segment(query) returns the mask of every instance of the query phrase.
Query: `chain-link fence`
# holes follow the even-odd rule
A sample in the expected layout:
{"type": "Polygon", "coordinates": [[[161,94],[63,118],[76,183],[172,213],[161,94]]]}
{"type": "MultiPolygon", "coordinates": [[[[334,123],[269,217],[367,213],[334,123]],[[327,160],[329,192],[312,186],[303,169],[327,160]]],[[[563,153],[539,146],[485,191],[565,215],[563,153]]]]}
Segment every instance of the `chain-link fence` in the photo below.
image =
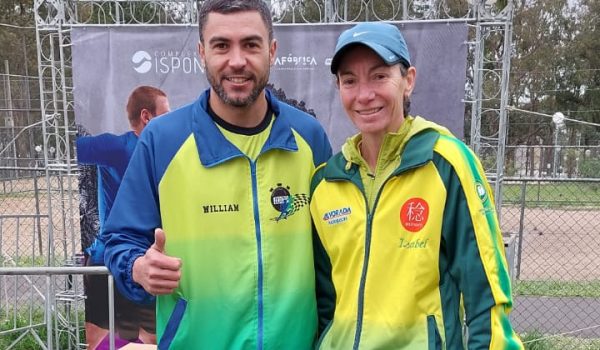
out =
{"type": "Polygon", "coordinates": [[[39,121],[39,84],[38,77],[15,75],[5,73],[0,75],[0,167],[6,167],[0,171],[0,179],[22,178],[19,168],[43,165],[41,161],[42,156],[42,127],[39,121]]]}
{"type": "Polygon", "coordinates": [[[514,267],[513,274],[515,302],[512,318],[516,329],[543,349],[600,349],[600,271],[600,183],[600,179],[515,178],[507,178],[503,183],[503,206],[501,212],[501,223],[504,233],[514,236],[514,267]]]}
{"type": "MultiPolygon", "coordinates": [[[[51,266],[71,266],[77,264],[70,252],[80,251],[79,232],[72,232],[73,220],[78,220],[78,213],[68,211],[68,201],[77,199],[75,178],[65,176],[64,171],[39,168],[31,167],[0,167],[0,173],[11,174],[0,180],[0,267],[9,269],[14,268],[39,268],[51,266]]],[[[84,294],[80,275],[64,274],[57,276],[33,275],[0,275],[0,349],[41,349],[54,342],[54,349],[70,349],[69,344],[81,344],[78,348],[85,348],[80,336],[84,294]],[[55,317],[48,317],[50,311],[55,317]],[[50,328],[51,339],[47,337],[50,328]]]]}

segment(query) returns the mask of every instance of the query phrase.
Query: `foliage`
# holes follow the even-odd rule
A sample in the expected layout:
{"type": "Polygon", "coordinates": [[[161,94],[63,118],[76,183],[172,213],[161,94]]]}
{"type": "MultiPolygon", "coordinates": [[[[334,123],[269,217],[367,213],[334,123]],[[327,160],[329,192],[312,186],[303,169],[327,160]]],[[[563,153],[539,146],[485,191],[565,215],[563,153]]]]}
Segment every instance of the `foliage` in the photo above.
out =
{"type": "MultiPolygon", "coordinates": [[[[593,183],[562,182],[554,183],[540,181],[538,182],[528,182],[526,188],[525,199],[527,207],[557,207],[561,206],[576,207],[600,207],[600,191],[597,184],[593,183]]],[[[521,201],[521,193],[522,189],[521,184],[509,183],[505,183],[502,188],[503,204],[519,204],[521,201]]]]}
{"type": "MultiPolygon", "coordinates": [[[[600,9],[600,2],[591,0],[570,1],[565,0],[531,1],[521,0],[516,2],[514,22],[514,50],[511,73],[511,99],[510,104],[522,109],[550,114],[560,111],[571,118],[596,123],[600,122],[600,60],[597,54],[600,49],[598,38],[600,28],[597,14],[600,9]]],[[[549,145],[553,143],[553,125],[550,119],[539,120],[528,115],[521,115],[513,113],[511,117],[508,144],[538,144],[549,145]]],[[[599,128],[585,128],[573,123],[567,123],[571,135],[575,135],[573,127],[582,132],[581,143],[585,145],[598,144],[599,128]]],[[[574,136],[569,141],[574,145],[574,136]]]]}
{"type": "Polygon", "coordinates": [[[521,339],[525,344],[525,350],[552,350],[556,348],[546,339],[541,339],[545,336],[541,332],[534,330],[534,331],[522,334],[521,335],[521,339]]]}
{"type": "Polygon", "coordinates": [[[526,350],[581,350],[600,349],[600,339],[589,339],[564,336],[555,336],[549,337],[536,329],[519,335],[525,346],[526,350]]]}
{"type": "MultiPolygon", "coordinates": [[[[0,312],[0,345],[0,349],[7,349],[17,338],[23,334],[23,331],[2,334],[3,331],[11,330],[16,328],[27,327],[31,324],[37,325],[31,330],[36,332],[42,341],[46,343],[47,335],[47,329],[45,323],[43,309],[32,310],[31,315],[28,309],[23,309],[14,314],[4,314],[0,312]]],[[[36,341],[31,332],[30,332],[10,349],[17,350],[22,350],[43,349],[37,341],[36,341]]],[[[59,336],[58,343],[58,349],[69,349],[73,348],[74,339],[72,334],[70,335],[63,333],[59,336]]],[[[86,338],[83,327],[81,327],[79,336],[81,340],[86,338]]],[[[79,320],[85,319],[82,311],[80,311],[79,320]]]]}
{"type": "Polygon", "coordinates": [[[0,3],[0,23],[11,25],[9,26],[0,26],[0,63],[1,65],[0,72],[6,73],[4,67],[4,61],[8,60],[11,74],[30,75],[34,76],[37,75],[37,63],[36,42],[34,23],[33,0],[2,0],[0,3]]]}
{"type": "Polygon", "coordinates": [[[543,296],[554,297],[583,297],[600,298],[600,280],[592,281],[570,281],[548,280],[535,281],[519,280],[514,283],[513,293],[516,295],[543,296]]]}
{"type": "Polygon", "coordinates": [[[600,176],[600,160],[596,159],[584,159],[581,163],[579,167],[580,176],[582,177],[589,178],[595,178],[599,176],[600,176]]]}

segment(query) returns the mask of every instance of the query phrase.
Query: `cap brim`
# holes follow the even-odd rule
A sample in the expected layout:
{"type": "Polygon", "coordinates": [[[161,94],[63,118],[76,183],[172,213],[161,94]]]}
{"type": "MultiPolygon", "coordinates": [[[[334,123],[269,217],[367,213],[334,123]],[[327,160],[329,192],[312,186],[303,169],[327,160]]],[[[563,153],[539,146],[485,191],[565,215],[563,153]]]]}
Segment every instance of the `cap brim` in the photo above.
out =
{"type": "Polygon", "coordinates": [[[401,62],[408,66],[406,60],[403,59],[390,50],[383,46],[375,43],[365,42],[357,40],[349,42],[336,51],[332,59],[330,68],[332,74],[337,74],[341,58],[346,52],[349,48],[359,45],[363,45],[369,48],[375,52],[387,65],[394,65],[401,62]]]}

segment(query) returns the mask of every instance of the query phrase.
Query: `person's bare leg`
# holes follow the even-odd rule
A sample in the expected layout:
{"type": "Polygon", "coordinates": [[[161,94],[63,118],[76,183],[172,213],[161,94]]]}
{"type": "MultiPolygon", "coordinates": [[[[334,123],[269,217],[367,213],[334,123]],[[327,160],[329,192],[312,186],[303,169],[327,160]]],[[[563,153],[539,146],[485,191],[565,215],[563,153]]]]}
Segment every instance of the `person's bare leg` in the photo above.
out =
{"type": "Polygon", "coordinates": [[[86,321],[85,326],[86,338],[86,342],[88,345],[88,350],[95,350],[96,348],[108,333],[109,330],[101,328],[94,324],[86,321]]]}
{"type": "Polygon", "coordinates": [[[156,334],[150,333],[140,327],[139,332],[139,338],[143,343],[148,344],[157,344],[157,341],[156,334]]]}

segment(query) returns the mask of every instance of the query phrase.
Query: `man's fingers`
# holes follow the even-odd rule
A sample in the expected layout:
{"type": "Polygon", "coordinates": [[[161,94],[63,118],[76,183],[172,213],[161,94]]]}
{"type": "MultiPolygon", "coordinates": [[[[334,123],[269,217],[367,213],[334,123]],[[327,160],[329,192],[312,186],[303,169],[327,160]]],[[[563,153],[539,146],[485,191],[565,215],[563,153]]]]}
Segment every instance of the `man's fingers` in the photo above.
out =
{"type": "Polygon", "coordinates": [[[160,295],[171,294],[175,291],[179,284],[175,283],[173,284],[149,285],[148,285],[146,290],[151,294],[154,295],[160,295]]]}
{"type": "Polygon", "coordinates": [[[149,250],[146,255],[151,267],[155,268],[168,270],[173,271],[177,271],[181,268],[182,262],[181,264],[181,259],[175,257],[171,257],[164,254],[155,250],[149,250]]]}
{"type": "Polygon", "coordinates": [[[148,276],[153,283],[162,283],[164,280],[166,284],[172,281],[178,282],[181,277],[180,271],[176,271],[154,268],[148,272],[148,276]]]}
{"type": "Polygon", "coordinates": [[[165,295],[172,294],[175,290],[175,288],[171,289],[167,288],[156,288],[158,289],[154,289],[148,290],[149,293],[156,296],[159,295],[165,295]]]}
{"type": "Polygon", "coordinates": [[[148,280],[148,282],[145,288],[148,292],[154,295],[159,295],[170,294],[174,292],[179,285],[180,274],[171,272],[169,273],[163,272],[157,272],[157,274],[148,280]]]}

